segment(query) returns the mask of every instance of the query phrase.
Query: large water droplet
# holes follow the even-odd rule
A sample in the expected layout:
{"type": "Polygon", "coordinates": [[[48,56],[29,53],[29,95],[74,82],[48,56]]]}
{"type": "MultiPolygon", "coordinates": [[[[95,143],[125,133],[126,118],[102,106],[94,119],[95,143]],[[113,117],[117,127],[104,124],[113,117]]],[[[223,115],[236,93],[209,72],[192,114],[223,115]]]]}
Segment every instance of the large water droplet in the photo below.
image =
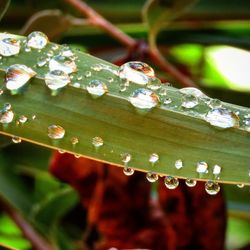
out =
{"type": "Polygon", "coordinates": [[[55,71],[51,71],[45,75],[45,82],[48,87],[52,90],[56,90],[64,87],[68,84],[70,83],[70,77],[65,72],[58,70],[53,70],[55,71]]]}
{"type": "Polygon", "coordinates": [[[31,48],[40,50],[44,48],[47,44],[48,42],[48,38],[44,33],[37,31],[33,31],[35,32],[30,33],[27,38],[27,46],[31,48]]]}
{"type": "Polygon", "coordinates": [[[123,153],[119,156],[121,156],[121,161],[126,164],[131,161],[131,157],[132,158],[131,154],[127,153],[123,153]]]}
{"type": "Polygon", "coordinates": [[[103,95],[107,92],[108,92],[108,88],[107,88],[106,84],[105,84],[102,82],[98,80],[93,80],[87,85],[86,89],[87,88],[88,93],[89,93],[94,96],[97,97],[99,97],[103,95]]]}
{"type": "Polygon", "coordinates": [[[238,128],[239,126],[239,117],[233,112],[225,108],[217,108],[210,110],[204,119],[212,125],[219,128],[229,128],[233,127],[238,128]]]}
{"type": "Polygon", "coordinates": [[[52,139],[62,139],[64,137],[65,133],[65,132],[64,128],[58,125],[50,125],[48,128],[48,136],[52,139]]]}
{"type": "Polygon", "coordinates": [[[125,166],[123,169],[123,173],[127,176],[130,176],[134,174],[134,169],[133,169],[129,167],[125,166]]]}
{"type": "Polygon", "coordinates": [[[173,189],[177,188],[179,184],[179,180],[175,177],[171,176],[166,176],[164,179],[164,183],[167,188],[169,189],[173,189]]]}
{"type": "Polygon", "coordinates": [[[202,161],[201,161],[197,163],[196,172],[200,174],[204,174],[208,173],[208,166],[206,162],[202,161]]]}
{"type": "Polygon", "coordinates": [[[152,172],[148,172],[146,175],[147,180],[152,183],[157,181],[159,177],[158,176],[157,174],[152,172]]]}
{"type": "Polygon", "coordinates": [[[159,159],[159,155],[156,153],[152,153],[149,157],[149,162],[153,164],[157,162],[159,159]]]}
{"type": "Polygon", "coordinates": [[[23,87],[30,79],[31,78],[36,75],[36,72],[35,72],[30,68],[25,65],[19,64],[15,64],[8,67],[6,74],[5,80],[6,88],[10,90],[17,90],[23,87]]]}
{"type": "Polygon", "coordinates": [[[98,137],[94,137],[92,140],[92,145],[96,147],[97,148],[98,148],[102,146],[103,146],[104,142],[102,138],[97,136],[98,137]]]}
{"type": "Polygon", "coordinates": [[[11,105],[9,104],[5,104],[3,108],[0,111],[0,123],[5,124],[11,123],[12,122],[14,117],[14,113],[11,109],[11,105]]]}
{"type": "Polygon", "coordinates": [[[175,165],[176,170],[177,169],[181,169],[183,167],[183,163],[181,159],[177,159],[179,160],[176,160],[175,165]]]}
{"type": "Polygon", "coordinates": [[[22,139],[21,138],[17,136],[13,136],[12,138],[12,142],[16,144],[21,143],[22,139]]]}
{"type": "Polygon", "coordinates": [[[140,88],[133,92],[131,96],[129,98],[131,104],[137,108],[142,109],[150,109],[157,106],[159,102],[159,98],[157,95],[157,94],[150,90],[142,88],[140,88]]]}
{"type": "Polygon", "coordinates": [[[195,187],[197,183],[197,181],[193,179],[189,179],[189,178],[185,180],[185,184],[189,187],[195,187]]]}
{"type": "Polygon", "coordinates": [[[77,67],[74,61],[71,59],[67,57],[59,55],[55,56],[49,61],[49,67],[50,71],[56,70],[60,70],[68,74],[70,74],[77,71],[77,67]]]}
{"type": "Polygon", "coordinates": [[[10,35],[6,34],[2,34],[0,37],[0,55],[5,56],[11,56],[19,54],[20,50],[21,47],[20,42],[10,35]]]}
{"type": "Polygon", "coordinates": [[[218,183],[213,181],[207,181],[205,184],[205,189],[207,193],[211,195],[215,195],[220,191],[220,187],[218,183]]]}
{"type": "Polygon", "coordinates": [[[145,63],[137,61],[131,61],[133,62],[128,62],[119,67],[119,76],[121,80],[127,82],[131,81],[141,85],[145,85],[149,83],[151,80],[155,78],[154,70],[148,65],[145,63]]]}

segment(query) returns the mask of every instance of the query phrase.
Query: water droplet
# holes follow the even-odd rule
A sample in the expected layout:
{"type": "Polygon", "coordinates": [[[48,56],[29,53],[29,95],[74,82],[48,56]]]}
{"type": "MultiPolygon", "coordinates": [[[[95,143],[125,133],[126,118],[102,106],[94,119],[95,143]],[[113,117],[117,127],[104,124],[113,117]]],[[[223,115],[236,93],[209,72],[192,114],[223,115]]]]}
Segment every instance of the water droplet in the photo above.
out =
{"type": "Polygon", "coordinates": [[[4,92],[4,90],[2,89],[0,89],[0,94],[1,96],[4,92]]]}
{"type": "Polygon", "coordinates": [[[192,87],[184,87],[186,88],[182,88],[178,91],[181,91],[179,92],[185,95],[190,95],[194,97],[201,98],[199,97],[203,97],[205,96],[203,92],[196,88],[192,87]]]}
{"type": "Polygon", "coordinates": [[[77,76],[77,80],[79,81],[82,80],[82,76],[80,75],[81,76],[77,76]]]}
{"type": "Polygon", "coordinates": [[[12,142],[16,144],[21,143],[22,139],[21,138],[17,136],[13,136],[12,138],[12,142]]]}
{"type": "Polygon", "coordinates": [[[94,96],[99,97],[103,95],[107,92],[108,92],[108,88],[107,88],[106,84],[105,84],[102,82],[98,80],[93,80],[90,82],[89,83],[86,88],[87,88],[88,93],[94,96]]]}
{"type": "Polygon", "coordinates": [[[70,79],[68,75],[64,72],[59,70],[53,70],[55,71],[51,71],[45,75],[45,82],[48,87],[52,90],[56,90],[64,87],[68,84],[70,83],[70,79]]]}
{"type": "Polygon", "coordinates": [[[121,156],[121,161],[126,164],[131,161],[131,157],[132,159],[131,154],[127,153],[123,153],[119,156],[121,156]]]}
{"type": "Polygon", "coordinates": [[[92,74],[91,71],[86,71],[85,74],[84,74],[86,78],[91,77],[92,74]]]}
{"type": "Polygon", "coordinates": [[[60,154],[64,154],[66,151],[62,149],[58,149],[58,151],[60,154]]]}
{"type": "Polygon", "coordinates": [[[27,47],[26,46],[24,50],[26,50],[24,51],[28,53],[31,52],[31,48],[27,47]]]}
{"type": "Polygon", "coordinates": [[[42,67],[46,65],[49,59],[50,58],[44,57],[40,57],[37,62],[37,66],[40,67],[42,67]]]}
{"type": "Polygon", "coordinates": [[[153,164],[157,162],[159,159],[159,155],[155,153],[152,153],[149,157],[149,162],[153,164]]]}
{"type": "Polygon", "coordinates": [[[97,72],[101,71],[103,69],[102,65],[98,64],[91,66],[91,69],[97,72]]]}
{"type": "Polygon", "coordinates": [[[50,125],[48,128],[48,136],[52,139],[62,139],[64,137],[65,133],[65,132],[64,128],[58,125],[50,125]]]}
{"type": "Polygon", "coordinates": [[[182,102],[181,106],[185,108],[189,109],[193,108],[199,104],[198,98],[196,96],[190,95],[184,95],[182,98],[182,102]]]}
{"type": "Polygon", "coordinates": [[[157,174],[152,172],[148,172],[146,175],[147,180],[152,183],[157,181],[159,177],[158,176],[157,174]]]}
{"type": "Polygon", "coordinates": [[[155,78],[154,70],[148,65],[145,63],[137,61],[131,61],[133,62],[128,62],[119,67],[119,76],[121,80],[127,82],[131,81],[141,85],[145,85],[149,83],[151,80],[155,78]]]}
{"type": "Polygon", "coordinates": [[[202,161],[201,161],[197,163],[196,172],[200,174],[204,174],[208,173],[208,166],[206,162],[202,161]]]}
{"type": "Polygon", "coordinates": [[[12,122],[14,117],[14,113],[11,109],[11,105],[10,104],[8,105],[9,104],[5,105],[4,106],[0,111],[0,123],[5,124],[11,123],[12,122]]]}
{"type": "Polygon", "coordinates": [[[238,128],[239,126],[239,117],[233,112],[227,109],[223,108],[216,108],[211,110],[206,114],[205,120],[213,126],[220,128],[229,128],[233,127],[238,128]]]}
{"type": "Polygon", "coordinates": [[[79,139],[76,137],[72,137],[71,140],[71,144],[74,145],[78,144],[79,143],[79,139]]]}
{"type": "Polygon", "coordinates": [[[27,38],[27,46],[31,48],[40,50],[44,48],[47,44],[48,42],[48,38],[44,33],[37,31],[33,31],[35,32],[30,33],[27,38]]]}
{"type": "Polygon", "coordinates": [[[10,90],[17,90],[23,87],[30,79],[36,75],[36,72],[35,72],[30,68],[24,65],[20,64],[15,64],[8,67],[6,74],[5,80],[6,88],[10,90]]]}
{"type": "Polygon", "coordinates": [[[102,145],[103,147],[104,142],[102,138],[100,137],[94,137],[92,140],[92,145],[96,147],[97,148],[101,147],[102,145]]]}
{"type": "Polygon", "coordinates": [[[250,118],[247,118],[243,120],[244,127],[246,131],[250,132],[250,118]]]}
{"type": "Polygon", "coordinates": [[[73,58],[74,57],[74,53],[73,52],[68,46],[65,46],[61,49],[60,54],[61,55],[69,58],[73,58]]]}
{"type": "Polygon", "coordinates": [[[108,80],[109,83],[112,83],[114,81],[113,77],[109,77],[108,80]]]}
{"type": "Polygon", "coordinates": [[[164,179],[164,183],[167,188],[169,189],[173,189],[177,188],[179,184],[179,180],[175,177],[171,176],[166,176],[164,179]]]}
{"type": "Polygon", "coordinates": [[[35,120],[36,119],[36,115],[33,115],[32,118],[32,120],[35,120]]]}
{"type": "Polygon", "coordinates": [[[161,88],[162,84],[160,80],[161,79],[156,78],[152,78],[154,79],[150,79],[152,80],[148,82],[150,83],[147,84],[147,88],[151,89],[152,90],[157,90],[161,88]]]}
{"type": "Polygon", "coordinates": [[[74,61],[67,57],[59,55],[55,56],[49,61],[49,67],[50,71],[57,70],[59,70],[65,72],[65,73],[70,74],[77,71],[77,67],[74,61]]]}
{"type": "Polygon", "coordinates": [[[4,35],[0,36],[0,55],[5,56],[11,56],[19,54],[20,50],[21,47],[20,42],[10,35],[6,34],[2,34],[4,35]]]}
{"type": "Polygon", "coordinates": [[[133,92],[131,96],[129,98],[131,104],[137,108],[142,109],[150,109],[157,106],[159,102],[159,97],[152,91],[147,89],[141,88],[133,92]]]}
{"type": "Polygon", "coordinates": [[[123,169],[123,173],[127,176],[130,176],[134,174],[134,169],[133,169],[129,167],[125,166],[123,169]]]}
{"type": "Polygon", "coordinates": [[[82,85],[78,82],[74,82],[76,83],[72,83],[72,86],[76,88],[80,88],[81,86],[82,85]]]}
{"type": "Polygon", "coordinates": [[[181,169],[183,167],[183,163],[181,159],[177,159],[179,160],[176,160],[175,165],[176,170],[177,169],[181,169]]]}
{"type": "Polygon", "coordinates": [[[205,184],[205,189],[207,193],[211,195],[215,195],[220,191],[220,187],[218,183],[213,181],[207,181],[205,184]]]}
{"type": "Polygon", "coordinates": [[[189,179],[189,178],[185,180],[185,184],[189,187],[195,187],[197,183],[197,181],[193,179],[189,179]]]}
{"type": "Polygon", "coordinates": [[[240,188],[244,188],[245,185],[243,184],[237,184],[237,187],[240,188]]]}
{"type": "Polygon", "coordinates": [[[164,98],[162,102],[163,102],[164,105],[168,105],[168,104],[172,103],[172,99],[168,97],[164,98]]]}
{"type": "Polygon", "coordinates": [[[220,108],[222,105],[221,101],[218,99],[210,99],[209,103],[208,101],[208,106],[213,109],[216,108],[220,108]]]}
{"type": "Polygon", "coordinates": [[[21,115],[18,120],[21,124],[24,124],[28,119],[26,116],[22,115],[21,115]]]}
{"type": "Polygon", "coordinates": [[[215,175],[219,175],[221,172],[221,167],[218,165],[214,165],[213,170],[213,174],[215,175]]]}
{"type": "Polygon", "coordinates": [[[52,46],[52,50],[54,50],[54,51],[59,49],[59,46],[57,44],[53,44],[52,46]]]}
{"type": "Polygon", "coordinates": [[[80,158],[82,156],[78,154],[74,154],[75,159],[76,158],[80,158]]]}

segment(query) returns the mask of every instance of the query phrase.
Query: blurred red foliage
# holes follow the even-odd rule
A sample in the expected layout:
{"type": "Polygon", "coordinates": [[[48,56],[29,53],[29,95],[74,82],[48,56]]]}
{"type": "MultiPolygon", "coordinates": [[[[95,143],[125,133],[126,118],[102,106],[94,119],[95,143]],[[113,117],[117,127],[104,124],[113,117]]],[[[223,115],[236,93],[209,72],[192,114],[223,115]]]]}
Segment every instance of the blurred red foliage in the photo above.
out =
{"type": "Polygon", "coordinates": [[[204,183],[198,183],[196,187],[188,188],[182,181],[176,190],[168,190],[161,179],[158,188],[158,199],[151,199],[151,185],[145,178],[145,174],[137,172],[132,176],[128,177],[123,174],[120,168],[84,158],[78,159],[71,155],[55,153],[50,164],[50,172],[55,176],[61,180],[68,183],[78,191],[82,205],[88,212],[87,239],[90,249],[106,250],[112,247],[120,249],[145,249],[164,250],[197,249],[203,250],[207,249],[220,250],[224,249],[224,244],[226,221],[226,212],[222,192],[215,196],[210,196],[204,192],[204,183]],[[98,242],[91,242],[91,233],[94,228],[100,236],[98,242]]]}

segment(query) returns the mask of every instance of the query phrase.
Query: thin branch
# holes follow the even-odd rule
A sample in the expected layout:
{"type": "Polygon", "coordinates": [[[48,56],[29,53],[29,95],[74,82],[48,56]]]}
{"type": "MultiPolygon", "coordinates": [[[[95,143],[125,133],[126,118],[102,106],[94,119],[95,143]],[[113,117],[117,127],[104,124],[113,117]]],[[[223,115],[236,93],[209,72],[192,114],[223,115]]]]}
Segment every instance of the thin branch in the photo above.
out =
{"type": "Polygon", "coordinates": [[[54,248],[44,239],[40,236],[38,232],[36,232],[30,224],[13,208],[7,203],[4,199],[0,198],[0,206],[6,214],[10,215],[9,216],[21,230],[25,238],[27,238],[31,243],[35,250],[54,250],[54,248]]]}

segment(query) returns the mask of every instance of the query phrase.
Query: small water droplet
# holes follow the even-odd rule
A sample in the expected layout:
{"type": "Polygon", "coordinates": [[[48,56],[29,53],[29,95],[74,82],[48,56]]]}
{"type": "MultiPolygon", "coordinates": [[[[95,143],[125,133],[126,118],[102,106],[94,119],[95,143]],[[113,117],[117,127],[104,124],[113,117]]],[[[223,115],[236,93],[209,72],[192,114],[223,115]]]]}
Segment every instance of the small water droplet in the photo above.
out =
{"type": "Polygon", "coordinates": [[[196,96],[190,95],[183,95],[182,99],[182,103],[181,106],[185,108],[189,109],[193,108],[199,104],[198,98],[196,96]]]}
{"type": "Polygon", "coordinates": [[[189,187],[195,187],[197,183],[197,181],[193,179],[189,179],[189,178],[185,180],[185,184],[189,187]]]}
{"type": "Polygon", "coordinates": [[[220,108],[222,105],[221,101],[218,99],[210,99],[209,103],[208,101],[208,106],[213,109],[216,108],[220,108]]]}
{"type": "Polygon", "coordinates": [[[65,46],[61,49],[60,54],[61,55],[69,58],[73,58],[74,57],[74,53],[73,52],[68,46],[65,46]]]}
{"type": "Polygon", "coordinates": [[[0,37],[0,55],[5,56],[11,56],[19,54],[21,46],[20,41],[16,40],[13,36],[6,34],[2,34],[0,37]]]}
{"type": "Polygon", "coordinates": [[[129,167],[125,166],[123,169],[123,173],[127,176],[130,176],[134,174],[134,169],[133,169],[129,167]]]}
{"type": "Polygon", "coordinates": [[[45,57],[40,57],[37,62],[37,66],[40,67],[42,67],[46,65],[49,60],[49,58],[45,57]]]}
{"type": "Polygon", "coordinates": [[[92,96],[99,97],[103,95],[107,92],[108,92],[108,88],[107,88],[106,84],[105,84],[102,82],[98,80],[93,80],[91,81],[90,81],[86,88],[87,88],[88,93],[92,95],[92,96]]]}
{"type": "Polygon", "coordinates": [[[150,83],[147,84],[147,88],[151,89],[152,90],[157,90],[161,88],[162,84],[160,80],[161,79],[156,78],[152,78],[154,79],[150,79],[152,80],[148,82],[150,83]]]}
{"type": "Polygon", "coordinates": [[[220,128],[231,128],[233,127],[238,128],[239,126],[239,117],[233,112],[225,108],[216,108],[211,110],[206,114],[205,120],[213,126],[220,128]]]}
{"type": "Polygon", "coordinates": [[[74,154],[75,159],[76,158],[80,158],[82,156],[78,154],[74,154]]]}
{"type": "Polygon", "coordinates": [[[5,124],[11,123],[12,122],[14,117],[14,113],[11,109],[11,105],[10,104],[6,104],[0,111],[0,123],[5,124]]]}
{"type": "Polygon", "coordinates": [[[79,81],[82,80],[82,76],[80,75],[81,76],[77,76],[77,80],[79,81]]]}
{"type": "Polygon", "coordinates": [[[74,61],[67,57],[59,55],[57,55],[50,59],[49,63],[49,67],[50,71],[57,70],[63,71],[64,72],[68,74],[70,74],[77,71],[77,67],[74,61]]]}
{"type": "Polygon", "coordinates": [[[164,105],[168,105],[168,104],[172,103],[172,99],[168,97],[164,98],[162,102],[163,102],[164,105]]]}
{"type": "Polygon", "coordinates": [[[84,75],[86,78],[91,77],[92,74],[91,71],[86,71],[84,75]]]}
{"type": "Polygon", "coordinates": [[[22,115],[21,115],[18,120],[21,124],[27,123],[26,122],[28,119],[26,116],[22,115]]]}
{"type": "Polygon", "coordinates": [[[64,72],[59,70],[49,71],[45,76],[45,82],[49,89],[50,88],[52,90],[56,90],[60,89],[64,87],[68,84],[70,83],[70,79],[68,75],[64,72]]]}
{"type": "Polygon", "coordinates": [[[119,76],[121,80],[127,82],[131,81],[141,85],[145,85],[149,83],[151,80],[155,78],[155,74],[153,69],[148,65],[145,63],[137,61],[131,61],[133,62],[128,62],[119,67],[119,76]]]}
{"type": "Polygon", "coordinates": [[[36,72],[35,72],[30,68],[25,65],[19,64],[14,64],[7,68],[5,79],[6,88],[10,90],[17,90],[23,87],[30,79],[36,75],[36,72]]]}
{"type": "Polygon", "coordinates": [[[159,102],[159,97],[152,91],[147,89],[141,88],[133,92],[131,96],[129,98],[131,104],[135,107],[141,109],[150,109],[157,106],[159,102]]]}
{"type": "Polygon", "coordinates": [[[148,172],[146,175],[147,180],[152,183],[157,181],[159,177],[158,176],[157,174],[152,172],[148,172]]]}
{"type": "Polygon", "coordinates": [[[149,162],[153,164],[157,162],[159,159],[159,155],[156,153],[152,153],[149,157],[149,162]]]}
{"type": "Polygon", "coordinates": [[[101,71],[103,69],[102,65],[98,64],[91,66],[91,69],[97,72],[101,71]]]}
{"type": "Polygon", "coordinates": [[[58,149],[58,151],[60,154],[64,154],[66,151],[62,149],[58,149]]]}
{"type": "Polygon", "coordinates": [[[205,96],[203,92],[196,88],[192,87],[184,87],[186,88],[182,88],[178,91],[181,91],[179,92],[185,95],[190,95],[198,98],[203,97],[205,96]]]}
{"type": "Polygon", "coordinates": [[[243,184],[237,184],[237,187],[240,188],[244,188],[245,185],[243,184]]]}
{"type": "Polygon", "coordinates": [[[32,115],[32,120],[35,120],[36,119],[36,115],[32,115]]]}
{"type": "Polygon", "coordinates": [[[59,49],[59,46],[57,44],[53,44],[52,46],[52,50],[54,50],[54,51],[59,49]]]}
{"type": "Polygon", "coordinates": [[[211,195],[215,195],[220,191],[220,187],[218,183],[213,181],[207,181],[205,184],[205,189],[207,193],[211,195]]]}
{"type": "Polygon", "coordinates": [[[22,139],[21,138],[17,136],[13,136],[12,138],[12,142],[16,144],[21,143],[22,139]]]}
{"type": "Polygon", "coordinates": [[[27,46],[31,48],[40,50],[44,48],[47,44],[48,42],[48,38],[44,33],[37,31],[33,31],[35,32],[30,33],[27,38],[27,46]]]}
{"type": "Polygon", "coordinates": [[[206,162],[202,161],[201,161],[197,163],[196,172],[200,174],[204,174],[208,173],[208,166],[206,162]]]}
{"type": "Polygon", "coordinates": [[[114,81],[113,77],[109,77],[108,80],[109,83],[112,83],[114,81]]]}
{"type": "Polygon", "coordinates": [[[71,144],[74,146],[79,143],[79,139],[76,137],[72,137],[71,140],[71,144]]]}
{"type": "Polygon", "coordinates": [[[213,170],[213,175],[219,175],[221,172],[221,167],[218,165],[214,165],[213,170]]]}
{"type": "Polygon", "coordinates": [[[58,125],[50,125],[48,128],[48,136],[52,139],[62,139],[64,137],[65,133],[65,132],[64,128],[58,125]]]}
{"type": "Polygon", "coordinates": [[[164,183],[167,188],[169,189],[173,189],[177,188],[179,184],[179,180],[175,177],[171,176],[166,176],[164,179],[164,183]]]}
{"type": "Polygon", "coordinates": [[[97,148],[98,148],[102,146],[103,146],[104,142],[102,138],[97,136],[98,137],[94,137],[92,140],[92,145],[96,147],[97,148]]]}
{"type": "Polygon", "coordinates": [[[177,159],[179,160],[176,160],[175,165],[176,170],[177,169],[181,169],[183,167],[183,163],[181,159],[177,159]]]}
{"type": "Polygon", "coordinates": [[[121,156],[121,161],[126,164],[131,161],[131,157],[132,159],[131,154],[127,153],[123,153],[119,156],[121,156]]]}

